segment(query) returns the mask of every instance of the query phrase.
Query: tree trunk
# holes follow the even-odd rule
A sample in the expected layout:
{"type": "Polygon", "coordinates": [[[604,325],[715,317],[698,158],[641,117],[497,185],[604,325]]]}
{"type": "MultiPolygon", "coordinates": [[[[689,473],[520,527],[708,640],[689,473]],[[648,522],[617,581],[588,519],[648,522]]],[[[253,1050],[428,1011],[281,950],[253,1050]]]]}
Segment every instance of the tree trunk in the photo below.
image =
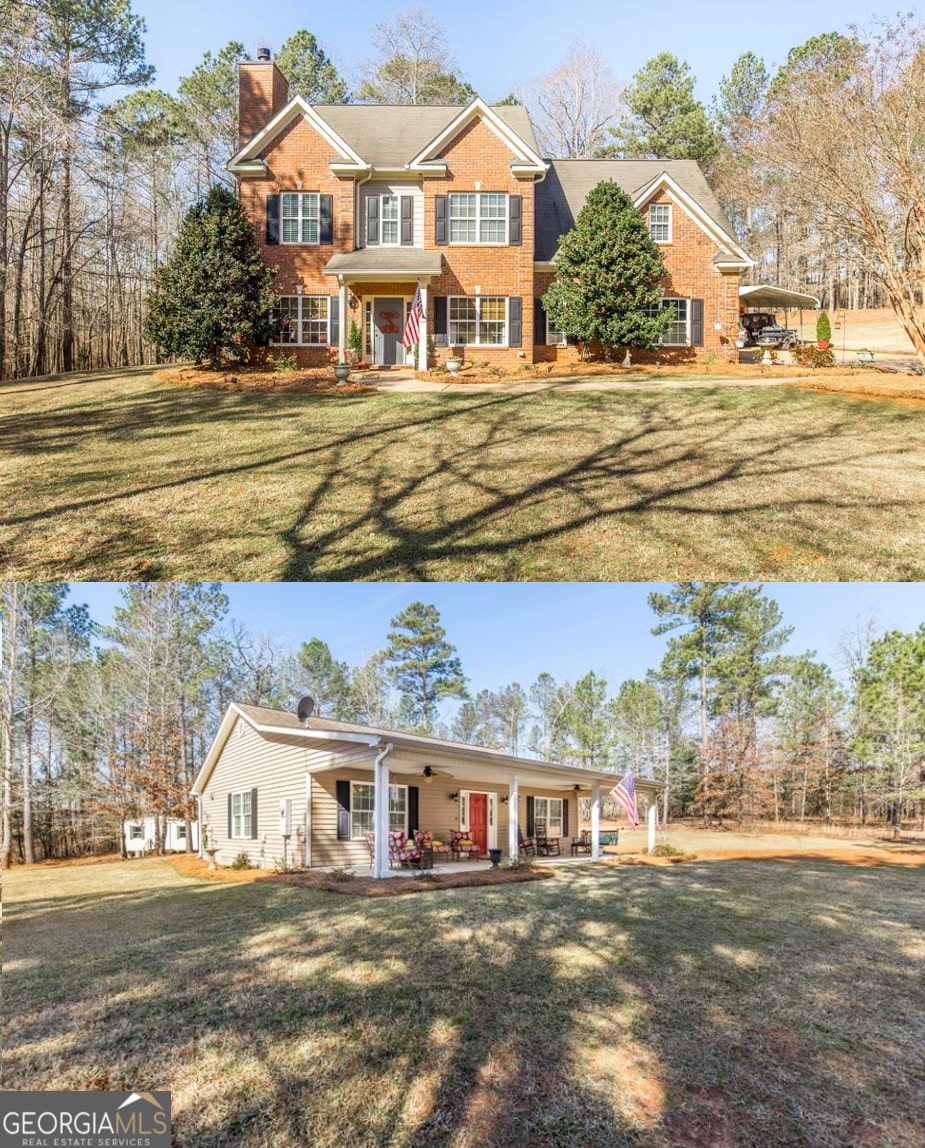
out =
{"type": "Polygon", "coordinates": [[[14,762],[13,743],[13,715],[14,699],[17,688],[16,663],[18,643],[19,603],[19,589],[17,583],[10,582],[2,593],[4,612],[2,639],[2,690],[0,694],[0,740],[2,744],[2,844],[2,863],[4,868],[8,868],[12,858],[12,787],[14,762]]]}
{"type": "MultiPolygon", "coordinates": [[[[66,373],[74,370],[74,281],[72,237],[72,145],[70,123],[66,121],[62,149],[61,164],[62,232],[63,243],[61,273],[62,319],[61,351],[62,355],[62,369],[66,373]]],[[[61,88],[62,104],[66,117],[69,118],[72,102],[70,83],[70,51],[65,56],[61,88]]]]}

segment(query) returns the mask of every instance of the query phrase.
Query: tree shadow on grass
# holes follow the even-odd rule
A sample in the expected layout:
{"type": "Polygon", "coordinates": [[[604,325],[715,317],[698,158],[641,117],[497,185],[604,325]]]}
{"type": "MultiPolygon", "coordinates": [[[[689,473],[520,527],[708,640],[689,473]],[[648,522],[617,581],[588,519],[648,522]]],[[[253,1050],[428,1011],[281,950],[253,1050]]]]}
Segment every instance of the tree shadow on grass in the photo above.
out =
{"type": "Polygon", "coordinates": [[[71,899],[58,917],[61,954],[25,920],[8,925],[7,957],[13,963],[5,1010],[9,1087],[30,1074],[46,1088],[63,1064],[68,1087],[81,1087],[105,1070],[112,1087],[173,1088],[177,1145],[283,1145],[586,1146],[813,1146],[918,1144],[925,1129],[922,1044],[921,939],[925,908],[916,876],[907,870],[861,870],[816,860],[798,865],[739,862],[690,863],[670,868],[562,869],[552,881],[494,889],[466,889],[373,902],[275,884],[147,890],[137,905],[71,899]],[[74,1020],[65,1051],[46,1052],[49,1011],[74,1020]]]}

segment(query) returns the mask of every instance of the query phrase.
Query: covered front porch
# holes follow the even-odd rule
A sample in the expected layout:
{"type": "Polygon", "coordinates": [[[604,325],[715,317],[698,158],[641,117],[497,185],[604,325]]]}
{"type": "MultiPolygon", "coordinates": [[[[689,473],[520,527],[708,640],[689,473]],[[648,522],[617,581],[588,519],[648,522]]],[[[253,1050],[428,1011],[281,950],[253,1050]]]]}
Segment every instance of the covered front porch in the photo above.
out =
{"type": "Polygon", "coordinates": [[[325,266],[325,275],[336,277],[339,299],[339,313],[347,318],[339,327],[338,358],[342,363],[348,359],[348,336],[351,317],[361,332],[363,361],[378,367],[411,366],[423,372],[428,369],[428,299],[431,280],[442,271],[441,253],[404,249],[367,249],[334,255],[325,266]],[[409,364],[402,341],[415,293],[419,288],[421,295],[421,312],[414,360],[409,364]]]}

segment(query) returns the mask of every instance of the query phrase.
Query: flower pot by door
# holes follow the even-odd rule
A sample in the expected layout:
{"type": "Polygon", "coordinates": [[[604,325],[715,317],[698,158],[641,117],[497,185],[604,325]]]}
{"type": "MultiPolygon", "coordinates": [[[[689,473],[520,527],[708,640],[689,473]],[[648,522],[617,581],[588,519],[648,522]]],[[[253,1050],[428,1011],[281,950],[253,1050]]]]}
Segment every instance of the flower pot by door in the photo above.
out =
{"type": "Polygon", "coordinates": [[[489,858],[492,864],[492,868],[499,868],[502,852],[499,848],[493,848],[488,850],[489,858]]]}
{"type": "Polygon", "coordinates": [[[349,376],[352,367],[348,364],[336,364],[334,367],[334,371],[335,377],[338,383],[345,383],[349,376]]]}

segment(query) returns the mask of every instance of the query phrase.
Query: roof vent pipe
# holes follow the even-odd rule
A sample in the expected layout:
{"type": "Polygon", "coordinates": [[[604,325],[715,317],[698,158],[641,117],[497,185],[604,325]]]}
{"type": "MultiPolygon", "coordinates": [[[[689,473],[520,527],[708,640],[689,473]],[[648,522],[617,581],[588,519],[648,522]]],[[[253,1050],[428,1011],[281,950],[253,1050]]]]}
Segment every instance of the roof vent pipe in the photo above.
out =
{"type": "Polygon", "coordinates": [[[258,62],[269,62],[271,59],[271,52],[268,46],[259,46],[256,51],[256,58],[258,62]]]}

